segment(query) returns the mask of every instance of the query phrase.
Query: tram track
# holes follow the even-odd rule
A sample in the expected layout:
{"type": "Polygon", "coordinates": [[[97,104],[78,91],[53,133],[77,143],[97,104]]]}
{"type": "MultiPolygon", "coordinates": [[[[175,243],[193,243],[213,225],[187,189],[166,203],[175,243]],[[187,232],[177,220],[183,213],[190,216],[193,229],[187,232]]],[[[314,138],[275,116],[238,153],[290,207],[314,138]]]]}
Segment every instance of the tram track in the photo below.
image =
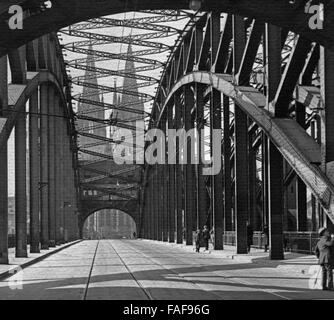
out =
{"type": "MultiPolygon", "coordinates": [[[[172,268],[168,268],[145,253],[138,247],[130,245],[128,247],[132,252],[148,261],[151,265],[156,266],[159,270],[164,270],[170,274],[174,274],[178,278],[183,281],[188,283],[202,291],[208,293],[217,298],[217,300],[223,300],[224,298],[222,295],[204,287],[204,286],[188,278],[187,275],[183,275],[172,268]]],[[[239,285],[253,287],[254,291],[265,293],[280,299],[291,300],[290,298],[280,293],[276,293],[269,289],[258,288],[254,288],[257,284],[247,281],[236,279],[239,276],[228,273],[224,270],[223,274],[216,271],[207,269],[205,265],[200,266],[204,272],[208,271],[224,279],[228,279],[227,287],[229,284],[234,285],[239,285]]],[[[147,300],[156,300],[147,288],[142,284],[141,280],[137,278],[135,274],[127,264],[117,249],[110,240],[106,243],[119,259],[123,266],[141,291],[142,291],[147,300]]],[[[95,250],[92,261],[92,263],[86,284],[84,295],[82,300],[86,300],[90,289],[91,280],[99,247],[100,241],[98,241],[95,250]]],[[[185,263],[182,259],[175,257],[173,263],[187,264],[190,262],[185,263]]],[[[152,250],[152,254],[155,254],[156,250],[152,250]]]]}
{"type": "MultiPolygon", "coordinates": [[[[222,296],[204,288],[193,280],[189,280],[186,276],[180,275],[179,273],[172,269],[167,268],[163,265],[145,254],[141,251],[131,246],[131,249],[138,254],[142,255],[145,259],[149,260],[154,264],[167,271],[174,274],[181,279],[199,288],[203,291],[205,291],[215,296],[220,300],[223,300],[222,296]]],[[[226,279],[232,284],[247,286],[254,286],[255,284],[245,281],[230,278],[234,276],[232,274],[228,274],[225,270],[223,276],[215,271],[210,270],[206,270],[205,266],[203,266],[203,271],[208,271],[226,279]]],[[[255,289],[256,291],[261,292],[272,295],[278,298],[286,300],[291,300],[290,298],[278,293],[273,292],[269,289],[255,289]]],[[[179,262],[185,265],[185,262],[175,257],[175,262],[179,262]]],[[[115,251],[116,252],[115,248],[111,245],[115,251]]]]}
{"type": "Polygon", "coordinates": [[[154,300],[154,299],[147,289],[145,288],[135,276],[128,266],[126,264],[122,257],[120,255],[110,241],[109,240],[108,244],[114,251],[130,275],[136,283],[138,286],[143,292],[148,299],[149,300],[154,300]]]}
{"type": "Polygon", "coordinates": [[[85,290],[84,293],[82,300],[86,300],[87,299],[87,295],[89,290],[89,287],[94,266],[97,254],[100,241],[98,240],[93,257],[92,261],[92,265],[91,265],[88,277],[86,284],[85,290]]]}
{"type": "MultiPolygon", "coordinates": [[[[142,291],[149,301],[150,300],[154,300],[154,299],[151,295],[148,290],[145,289],[145,288],[135,276],[128,266],[126,264],[122,257],[120,255],[110,241],[108,241],[108,246],[112,248],[115,253],[120,260],[124,267],[135,282],[142,291]]],[[[87,296],[88,294],[91,281],[91,278],[94,267],[97,254],[98,248],[100,241],[98,241],[97,246],[96,246],[93,258],[92,263],[87,281],[84,294],[83,296],[83,300],[87,300],[87,296]]]]}

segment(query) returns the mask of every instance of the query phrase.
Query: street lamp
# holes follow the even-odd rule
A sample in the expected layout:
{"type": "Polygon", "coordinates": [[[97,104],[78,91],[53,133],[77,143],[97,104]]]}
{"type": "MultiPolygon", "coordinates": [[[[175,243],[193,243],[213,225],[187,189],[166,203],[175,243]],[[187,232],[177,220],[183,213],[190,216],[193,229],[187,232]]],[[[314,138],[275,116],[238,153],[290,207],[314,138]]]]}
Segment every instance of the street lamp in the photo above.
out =
{"type": "Polygon", "coordinates": [[[197,11],[201,9],[202,1],[204,0],[190,0],[189,5],[190,10],[197,11]]]}

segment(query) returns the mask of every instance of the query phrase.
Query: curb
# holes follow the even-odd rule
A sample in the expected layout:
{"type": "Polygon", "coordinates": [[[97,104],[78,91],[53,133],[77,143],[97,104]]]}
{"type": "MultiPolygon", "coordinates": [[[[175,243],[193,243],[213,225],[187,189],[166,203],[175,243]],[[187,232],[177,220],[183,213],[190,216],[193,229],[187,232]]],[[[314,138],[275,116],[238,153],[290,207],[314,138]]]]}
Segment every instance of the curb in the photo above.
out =
{"type": "Polygon", "coordinates": [[[24,263],[20,265],[13,265],[13,267],[6,271],[2,273],[0,273],[0,280],[3,280],[13,275],[19,270],[21,269],[21,270],[26,268],[47,258],[54,254],[59,252],[69,247],[78,243],[84,241],[80,239],[69,243],[65,245],[50,252],[46,252],[46,253],[42,255],[24,263]]]}

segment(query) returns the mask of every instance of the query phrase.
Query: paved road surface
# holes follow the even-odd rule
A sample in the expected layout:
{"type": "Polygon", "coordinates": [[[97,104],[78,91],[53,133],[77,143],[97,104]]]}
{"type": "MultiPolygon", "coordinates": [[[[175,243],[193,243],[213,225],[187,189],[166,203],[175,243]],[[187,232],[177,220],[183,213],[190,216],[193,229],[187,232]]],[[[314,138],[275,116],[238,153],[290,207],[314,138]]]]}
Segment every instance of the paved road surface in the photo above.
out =
{"type": "Polygon", "coordinates": [[[224,299],[334,299],[334,293],[308,289],[308,283],[309,275],[290,272],[277,268],[274,264],[243,262],[226,259],[210,254],[198,254],[179,246],[139,240],[102,240],[100,241],[84,241],[51,256],[42,261],[31,266],[11,277],[0,282],[0,299],[113,299],[130,300],[169,299],[173,300],[194,299],[209,300],[224,299]]]}

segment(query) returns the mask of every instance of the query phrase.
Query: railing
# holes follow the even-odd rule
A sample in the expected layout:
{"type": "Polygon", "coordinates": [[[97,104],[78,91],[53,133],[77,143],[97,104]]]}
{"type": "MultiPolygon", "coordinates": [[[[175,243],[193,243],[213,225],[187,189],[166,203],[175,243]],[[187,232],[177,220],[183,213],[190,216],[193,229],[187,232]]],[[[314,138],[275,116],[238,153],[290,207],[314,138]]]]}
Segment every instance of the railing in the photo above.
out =
{"type": "Polygon", "coordinates": [[[303,253],[310,254],[314,254],[316,243],[318,242],[319,238],[318,234],[314,232],[286,232],[284,233],[285,245],[285,250],[287,251],[303,253]]]}
{"type": "MultiPolygon", "coordinates": [[[[314,254],[316,244],[319,239],[317,232],[284,232],[284,250],[287,252],[293,252],[307,254],[314,254]]],[[[264,235],[259,231],[255,231],[253,237],[253,243],[252,247],[259,249],[264,249],[264,235]]],[[[236,237],[234,231],[226,231],[223,237],[224,239],[224,244],[232,246],[236,246],[236,237]]],[[[10,234],[8,237],[8,244],[9,248],[15,248],[15,235],[10,234]]],[[[192,236],[195,238],[195,231],[192,236]]],[[[29,235],[28,237],[28,245],[29,243],[29,235]]]]}
{"type": "Polygon", "coordinates": [[[228,245],[235,246],[236,242],[236,236],[234,231],[226,231],[224,234],[223,238],[224,240],[224,244],[228,245]]]}
{"type": "MultiPolygon", "coordinates": [[[[317,232],[284,232],[284,238],[283,240],[284,250],[288,252],[293,252],[307,254],[314,254],[315,246],[319,238],[317,232]]],[[[264,249],[264,235],[259,231],[255,231],[253,237],[253,248],[264,249]]],[[[227,231],[224,235],[224,244],[234,246],[236,245],[236,237],[234,231],[227,231]]]]}

